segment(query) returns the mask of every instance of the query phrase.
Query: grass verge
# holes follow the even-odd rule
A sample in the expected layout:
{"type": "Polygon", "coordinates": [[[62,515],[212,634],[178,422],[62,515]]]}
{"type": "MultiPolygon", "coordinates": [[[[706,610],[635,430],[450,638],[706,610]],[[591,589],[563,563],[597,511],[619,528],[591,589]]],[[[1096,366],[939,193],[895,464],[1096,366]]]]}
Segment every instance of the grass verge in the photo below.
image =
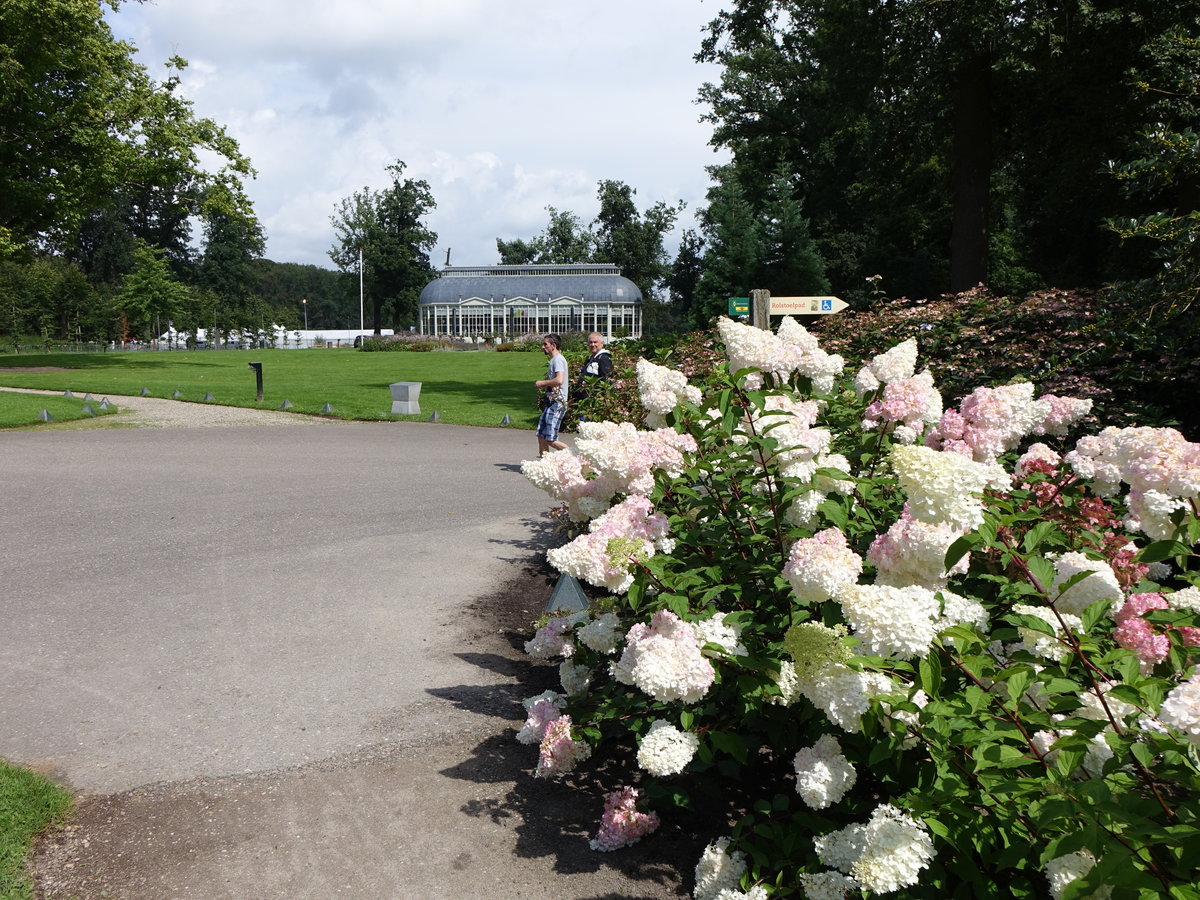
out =
{"type": "Polygon", "coordinates": [[[0,428],[10,428],[41,424],[44,420],[39,417],[43,409],[51,416],[53,421],[68,421],[107,415],[113,412],[100,409],[99,400],[86,404],[82,398],[73,397],[23,394],[0,390],[0,428]],[[92,413],[84,412],[84,405],[88,405],[92,408],[92,413]]]}
{"type": "Polygon", "coordinates": [[[97,397],[141,394],[145,390],[154,397],[201,402],[210,394],[216,404],[278,410],[286,399],[294,412],[320,414],[328,403],[334,417],[363,420],[427,420],[436,409],[441,421],[456,424],[498,426],[506,414],[514,427],[533,428],[537,419],[533,381],[545,377],[546,361],[540,354],[486,352],[372,353],[329,350],[181,351],[78,354],[0,354],[0,385],[91,394],[97,397]],[[389,384],[402,381],[421,381],[420,416],[392,416],[389,384]],[[264,400],[256,401],[256,378],[249,362],[262,362],[264,400]]]}
{"type": "Polygon", "coordinates": [[[32,897],[32,885],[23,870],[23,864],[35,837],[46,828],[66,815],[72,807],[72,798],[67,790],[42,776],[0,760],[0,900],[27,900],[32,897]]]}

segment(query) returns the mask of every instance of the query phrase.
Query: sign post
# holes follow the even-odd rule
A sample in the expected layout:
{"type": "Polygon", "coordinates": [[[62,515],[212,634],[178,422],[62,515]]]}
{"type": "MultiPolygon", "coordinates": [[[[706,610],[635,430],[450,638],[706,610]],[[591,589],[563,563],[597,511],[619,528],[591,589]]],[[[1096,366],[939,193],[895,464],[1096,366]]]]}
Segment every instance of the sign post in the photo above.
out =
{"type": "Polygon", "coordinates": [[[760,329],[769,330],[770,324],[769,320],[771,299],[769,291],[765,290],[751,290],[752,313],[751,324],[760,329]]]}
{"type": "Polygon", "coordinates": [[[750,307],[750,298],[746,297],[730,297],[728,300],[728,315],[731,317],[744,317],[749,315],[750,307]]]}
{"type": "Polygon", "coordinates": [[[848,308],[848,304],[839,298],[830,296],[803,296],[801,297],[770,297],[770,315],[825,315],[834,314],[848,308]]]}

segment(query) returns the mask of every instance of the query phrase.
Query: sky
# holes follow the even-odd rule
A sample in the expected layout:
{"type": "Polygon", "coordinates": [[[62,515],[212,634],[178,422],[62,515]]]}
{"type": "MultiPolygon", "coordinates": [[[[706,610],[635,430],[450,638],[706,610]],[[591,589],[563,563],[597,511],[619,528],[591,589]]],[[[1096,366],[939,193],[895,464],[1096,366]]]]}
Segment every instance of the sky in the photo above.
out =
{"type": "Polygon", "coordinates": [[[259,174],[245,186],[267,235],[267,259],[332,267],[327,253],[334,239],[330,218],[340,200],[364,188],[383,189],[390,183],[386,166],[404,160],[407,177],[427,180],[437,207],[426,222],[439,236],[433,264],[475,265],[497,264],[496,238],[529,238],[545,229],[548,205],[591,221],[598,209],[596,190],[599,179],[622,180],[636,191],[635,201],[642,211],[657,201],[688,203],[680,224],[691,227],[710,180],[704,168],[728,159],[708,146],[711,130],[696,99],[701,84],[719,79],[719,68],[694,62],[705,25],[720,11],[720,0],[337,0],[150,0],[125,4],[107,17],[115,35],[139,48],[135,58],[157,78],[166,77],[161,63],[175,54],[189,61],[180,89],[197,114],[225,126],[259,174]]]}

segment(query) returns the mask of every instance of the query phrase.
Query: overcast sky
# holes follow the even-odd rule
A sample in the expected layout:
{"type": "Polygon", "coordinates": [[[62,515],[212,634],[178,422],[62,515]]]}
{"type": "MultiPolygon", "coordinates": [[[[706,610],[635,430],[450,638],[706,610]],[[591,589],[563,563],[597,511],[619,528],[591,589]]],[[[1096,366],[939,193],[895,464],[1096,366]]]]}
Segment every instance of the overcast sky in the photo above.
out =
{"type": "Polygon", "coordinates": [[[704,25],[721,9],[718,0],[151,0],[145,4],[127,3],[108,18],[116,35],[138,46],[138,60],[161,79],[161,62],[174,54],[189,60],[182,87],[198,115],[225,125],[259,173],[246,187],[266,232],[268,259],[331,266],[327,253],[334,239],[329,220],[339,200],[366,186],[377,190],[389,184],[385,167],[398,158],[408,164],[407,176],[428,180],[437,206],[428,223],[440,237],[432,261],[440,267],[451,247],[453,265],[496,264],[495,238],[531,237],[546,225],[548,205],[592,219],[597,211],[596,184],[601,178],[624,181],[636,190],[639,210],[659,200],[688,202],[687,226],[709,183],[705,167],[725,160],[708,146],[711,127],[698,121],[705,109],[695,102],[700,84],[718,79],[719,69],[694,63],[704,25]]]}

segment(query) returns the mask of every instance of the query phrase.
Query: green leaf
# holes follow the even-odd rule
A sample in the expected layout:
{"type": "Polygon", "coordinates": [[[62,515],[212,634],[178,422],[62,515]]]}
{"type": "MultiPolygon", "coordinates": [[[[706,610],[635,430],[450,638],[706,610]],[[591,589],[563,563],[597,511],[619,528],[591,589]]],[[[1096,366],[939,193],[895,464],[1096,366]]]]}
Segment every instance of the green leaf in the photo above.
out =
{"type": "Polygon", "coordinates": [[[1036,579],[1041,589],[1047,591],[1051,590],[1056,574],[1055,568],[1051,562],[1043,557],[1033,557],[1028,560],[1026,564],[1031,576],[1036,579]]]}
{"type": "Polygon", "coordinates": [[[1042,545],[1050,534],[1056,530],[1057,526],[1053,521],[1041,521],[1027,532],[1022,542],[1022,547],[1027,554],[1032,554],[1042,545]]]}
{"type": "Polygon", "coordinates": [[[951,569],[966,555],[978,547],[982,542],[982,537],[976,533],[969,533],[955,540],[947,550],[944,563],[944,567],[947,572],[951,569]]]}
{"type": "Polygon", "coordinates": [[[918,667],[918,671],[921,687],[929,696],[936,696],[940,695],[941,677],[941,668],[933,663],[927,657],[920,660],[918,667]]]}
{"type": "Polygon", "coordinates": [[[820,504],[819,509],[829,522],[843,531],[848,527],[849,521],[849,516],[847,511],[841,503],[832,498],[828,498],[820,504]]]}
{"type": "Polygon", "coordinates": [[[1188,545],[1172,540],[1164,540],[1151,543],[1137,554],[1135,558],[1137,562],[1148,563],[1157,562],[1174,557],[1187,557],[1192,555],[1192,550],[1188,545]]]}
{"type": "Polygon", "coordinates": [[[728,732],[710,731],[708,736],[713,746],[732,757],[740,763],[745,764],[748,754],[746,743],[740,735],[728,732]]]}

